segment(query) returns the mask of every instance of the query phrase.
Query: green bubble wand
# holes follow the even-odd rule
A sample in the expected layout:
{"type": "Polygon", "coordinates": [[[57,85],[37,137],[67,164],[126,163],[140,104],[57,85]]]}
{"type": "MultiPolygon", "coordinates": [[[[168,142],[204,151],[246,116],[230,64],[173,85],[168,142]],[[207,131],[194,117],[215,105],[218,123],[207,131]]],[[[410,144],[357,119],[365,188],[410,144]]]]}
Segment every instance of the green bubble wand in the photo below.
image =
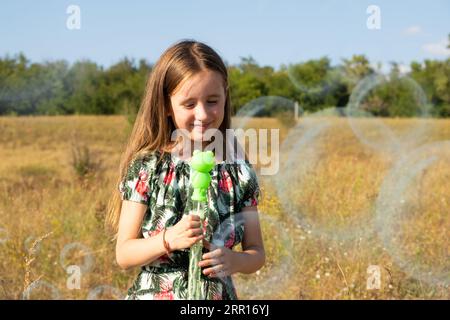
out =
{"type": "MultiPolygon", "coordinates": [[[[203,229],[203,223],[206,218],[208,197],[207,199],[207,191],[211,181],[210,171],[215,166],[215,160],[214,153],[211,151],[202,152],[198,150],[194,150],[191,162],[191,176],[190,183],[193,188],[193,193],[191,197],[192,201],[192,208],[196,208],[189,213],[192,214],[196,214],[200,215],[201,225],[203,229]]],[[[188,300],[205,300],[206,295],[201,277],[201,268],[197,265],[201,261],[203,244],[201,240],[193,245],[190,249],[188,283],[188,300]]]]}

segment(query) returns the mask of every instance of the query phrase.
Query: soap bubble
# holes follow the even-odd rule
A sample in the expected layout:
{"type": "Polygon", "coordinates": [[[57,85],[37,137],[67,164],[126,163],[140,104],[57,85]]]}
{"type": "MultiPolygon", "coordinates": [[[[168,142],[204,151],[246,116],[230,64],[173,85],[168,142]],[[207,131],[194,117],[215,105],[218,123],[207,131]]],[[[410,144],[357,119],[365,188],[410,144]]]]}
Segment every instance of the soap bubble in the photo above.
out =
{"type": "MultiPolygon", "coordinates": [[[[295,196],[303,190],[296,188],[297,185],[308,183],[308,179],[316,174],[317,169],[317,165],[321,160],[320,144],[316,141],[332,127],[334,119],[321,116],[325,114],[341,113],[337,108],[330,108],[325,110],[303,117],[301,122],[290,132],[284,141],[281,148],[282,158],[280,162],[283,166],[278,175],[274,178],[277,194],[291,224],[301,226],[302,230],[307,230],[316,236],[330,239],[349,240],[366,236],[373,231],[372,218],[365,213],[367,212],[361,212],[362,217],[350,224],[339,227],[332,223],[328,226],[320,223],[311,218],[312,214],[302,207],[302,204],[295,202],[295,196]]],[[[336,215],[330,212],[328,216],[333,217],[336,215]]]]}
{"type": "MultiPolygon", "coordinates": [[[[246,211],[245,214],[257,214],[261,222],[269,224],[269,230],[275,230],[275,238],[270,240],[275,242],[281,249],[278,253],[281,255],[273,265],[267,266],[268,270],[256,280],[255,279],[240,282],[235,286],[239,296],[243,295],[251,299],[262,299],[272,292],[278,292],[287,286],[291,285],[290,281],[295,272],[296,252],[293,243],[293,239],[288,231],[289,229],[282,221],[260,211],[246,211]]],[[[221,223],[212,236],[212,242],[219,245],[225,243],[233,229],[233,225],[238,227],[244,224],[244,215],[240,213],[233,218],[234,223],[228,218],[221,223]]],[[[223,281],[230,281],[229,277],[223,277],[223,281]]]]}
{"type": "MultiPolygon", "coordinates": [[[[423,146],[404,155],[391,170],[384,180],[377,200],[376,211],[376,225],[378,233],[383,242],[384,246],[398,266],[413,278],[435,285],[448,285],[450,281],[448,251],[450,246],[447,235],[446,241],[438,243],[438,249],[443,256],[444,266],[434,268],[419,260],[420,256],[414,255],[411,248],[416,242],[420,242],[415,249],[419,255],[422,247],[426,245],[425,240],[420,240],[420,236],[427,238],[430,230],[420,228],[419,236],[415,235],[415,239],[403,239],[414,226],[414,222],[420,222],[421,217],[413,214],[418,209],[414,209],[414,205],[422,200],[423,194],[417,191],[417,187],[421,185],[421,181],[417,181],[417,177],[423,177],[425,171],[429,171],[432,164],[440,164],[442,168],[448,168],[450,161],[450,141],[440,141],[423,146]],[[415,187],[412,191],[411,186],[415,187]]],[[[442,228],[442,234],[448,234],[448,207],[445,211],[447,216],[439,216],[427,217],[427,220],[434,219],[442,228]]],[[[435,239],[441,232],[436,232],[430,239],[435,239]]],[[[450,204],[449,187],[447,190],[447,199],[450,204]]],[[[426,213],[421,211],[420,216],[426,213]]],[[[439,171],[441,175],[446,173],[439,171]]],[[[434,257],[435,252],[431,252],[434,257]]]]}
{"type": "MultiPolygon", "coordinates": [[[[429,125],[425,119],[429,117],[430,106],[427,102],[426,96],[422,88],[412,79],[407,76],[402,76],[395,80],[389,78],[388,76],[379,74],[371,74],[362,79],[353,90],[348,103],[346,110],[348,122],[353,131],[360,141],[366,145],[378,151],[386,152],[393,155],[400,154],[406,150],[417,146],[424,139],[429,128],[429,125]],[[391,81],[398,81],[409,90],[417,105],[417,109],[410,115],[414,118],[408,118],[408,123],[412,123],[411,127],[403,130],[404,132],[400,134],[395,132],[383,122],[386,120],[380,117],[376,117],[370,112],[365,110],[364,103],[365,99],[369,96],[370,92],[382,85],[388,84],[391,81]]],[[[402,127],[400,123],[397,127],[402,127]]],[[[387,120],[392,122],[392,119],[387,120]]],[[[402,120],[395,120],[399,122],[402,120]]]]}
{"type": "Polygon", "coordinates": [[[90,290],[86,299],[89,300],[96,300],[101,299],[99,298],[103,296],[110,297],[116,297],[116,300],[122,300],[126,297],[125,296],[120,290],[112,286],[108,285],[100,285],[90,290]]]}
{"type": "MultiPolygon", "coordinates": [[[[22,294],[22,299],[25,300],[34,300],[31,295],[33,291],[37,291],[40,289],[45,288],[51,292],[51,299],[54,300],[62,300],[61,295],[59,289],[58,289],[53,285],[47,281],[39,279],[33,282],[26,288],[22,294]]],[[[48,299],[50,298],[45,298],[48,299]]]]}
{"type": "Polygon", "coordinates": [[[83,252],[83,263],[80,267],[83,274],[84,274],[88,273],[91,269],[94,263],[94,257],[90,248],[80,243],[74,242],[75,243],[70,243],[64,246],[64,247],[60,254],[60,262],[61,266],[65,269],[68,265],[74,265],[74,263],[67,263],[66,261],[66,257],[70,251],[77,250],[83,252]]]}

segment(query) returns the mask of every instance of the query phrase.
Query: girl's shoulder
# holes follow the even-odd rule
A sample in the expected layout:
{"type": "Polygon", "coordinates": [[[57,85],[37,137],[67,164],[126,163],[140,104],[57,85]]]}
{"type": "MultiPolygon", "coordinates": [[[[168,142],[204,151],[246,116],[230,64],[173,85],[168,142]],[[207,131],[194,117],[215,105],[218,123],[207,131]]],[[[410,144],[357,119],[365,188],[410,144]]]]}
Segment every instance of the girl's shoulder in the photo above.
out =
{"type": "Polygon", "coordinates": [[[256,173],[254,168],[252,164],[247,160],[243,160],[236,162],[236,166],[240,175],[240,179],[241,178],[246,181],[256,177],[256,173]]]}
{"type": "Polygon", "coordinates": [[[154,169],[161,160],[164,160],[159,151],[144,151],[146,152],[141,152],[135,155],[130,161],[128,165],[129,168],[136,168],[138,167],[150,170],[154,169]]]}
{"type": "Polygon", "coordinates": [[[133,156],[131,160],[130,160],[126,169],[125,174],[123,178],[123,182],[128,181],[133,181],[136,179],[141,179],[144,175],[144,177],[148,177],[152,175],[156,168],[157,164],[160,159],[160,156],[158,152],[142,152],[133,156]]]}
{"type": "Polygon", "coordinates": [[[259,184],[259,180],[256,172],[252,164],[246,160],[244,161],[239,163],[237,167],[238,171],[239,183],[245,187],[250,184],[250,185],[254,185],[258,186],[259,184]]]}
{"type": "Polygon", "coordinates": [[[122,196],[122,200],[127,200],[139,202],[144,204],[148,204],[149,196],[152,186],[153,175],[158,161],[160,157],[158,152],[142,152],[135,155],[130,161],[126,170],[125,175],[119,184],[119,190],[122,196]]]}
{"type": "Polygon", "coordinates": [[[241,212],[242,207],[253,206],[257,205],[261,197],[261,192],[259,180],[256,172],[252,164],[247,160],[242,160],[233,165],[234,170],[236,170],[237,182],[237,187],[239,188],[238,197],[239,198],[238,205],[238,212],[241,212]]]}

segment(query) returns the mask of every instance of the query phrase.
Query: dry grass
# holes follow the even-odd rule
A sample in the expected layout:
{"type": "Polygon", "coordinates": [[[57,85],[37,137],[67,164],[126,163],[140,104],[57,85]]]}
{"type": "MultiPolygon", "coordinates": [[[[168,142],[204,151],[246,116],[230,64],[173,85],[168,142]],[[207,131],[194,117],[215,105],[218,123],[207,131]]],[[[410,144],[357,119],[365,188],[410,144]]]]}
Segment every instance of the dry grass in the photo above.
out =
{"type": "MultiPolygon", "coordinates": [[[[397,160],[397,155],[373,151],[358,140],[343,118],[316,119],[316,122],[330,121],[331,126],[310,145],[305,145],[296,156],[298,165],[281,169],[290,171],[280,184],[282,200],[273,180],[267,176],[260,179],[263,197],[259,207],[267,257],[267,265],[256,274],[234,276],[240,298],[292,299],[449,299],[448,286],[427,283],[410,274],[395,258],[411,261],[417,273],[434,272],[446,275],[449,282],[449,243],[450,165],[439,160],[424,172],[417,183],[406,194],[407,214],[398,221],[398,236],[391,240],[398,252],[390,252],[372,223],[375,213],[375,204],[385,177],[397,160]],[[381,270],[381,287],[377,290],[366,290],[368,265],[378,265],[381,270]],[[298,210],[310,224],[310,229],[291,217],[298,210]],[[304,166],[308,159],[315,159],[311,166],[304,166]],[[306,157],[315,154],[317,158],[306,157]]],[[[64,299],[85,299],[101,285],[114,287],[124,294],[139,270],[121,271],[115,263],[114,246],[103,228],[106,205],[115,177],[120,155],[130,129],[125,118],[118,116],[75,116],[71,117],[46,117],[0,118],[0,299],[20,299],[26,287],[37,280],[52,284],[64,299]],[[96,166],[86,174],[77,173],[72,164],[72,152],[75,140],[77,145],[87,147],[96,166]],[[66,284],[69,276],[65,268],[70,265],[82,265],[91,256],[91,267],[81,275],[81,289],[69,290],[66,284]],[[81,243],[88,250],[74,249],[62,257],[65,247],[72,243],[81,243]]],[[[430,120],[430,130],[421,143],[450,139],[450,120],[430,120]]],[[[259,128],[281,128],[280,136],[283,141],[290,130],[274,119],[255,119],[247,125],[259,128]]],[[[408,128],[409,120],[388,119],[387,124],[400,132],[408,128]]],[[[52,292],[47,286],[34,291],[32,298],[49,298],[52,292]]],[[[97,298],[117,297],[114,292],[105,290],[97,298]]],[[[288,155],[281,154],[282,162],[288,155]]]]}

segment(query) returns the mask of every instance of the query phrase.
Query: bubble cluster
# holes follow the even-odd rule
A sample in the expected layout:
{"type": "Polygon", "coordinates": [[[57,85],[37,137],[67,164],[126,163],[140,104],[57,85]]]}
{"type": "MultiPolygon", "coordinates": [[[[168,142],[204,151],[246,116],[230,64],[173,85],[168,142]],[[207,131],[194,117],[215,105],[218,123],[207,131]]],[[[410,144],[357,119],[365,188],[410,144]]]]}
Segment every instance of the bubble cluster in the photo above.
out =
{"type": "MultiPolygon", "coordinates": [[[[387,76],[373,73],[357,83],[357,79],[348,79],[356,84],[351,94],[348,104],[345,108],[330,108],[302,116],[299,122],[289,131],[280,148],[280,161],[282,165],[278,174],[268,177],[270,183],[274,185],[282,206],[287,215],[288,224],[301,227],[313,236],[340,241],[352,240],[375,234],[380,237],[395,263],[412,277],[433,284],[449,284],[448,265],[432,270],[419,262],[409,260],[398,243],[392,241],[399,227],[398,223],[415,222],[406,220],[396,221],[398,217],[397,210],[401,210],[403,204],[398,201],[407,190],[407,184],[413,184],[411,179],[433,163],[436,156],[431,155],[437,150],[448,150],[448,142],[439,142],[432,144],[426,144],[430,127],[427,120],[430,112],[430,105],[422,88],[412,78],[402,75],[395,81],[400,81],[409,91],[418,107],[414,112],[414,117],[407,122],[414,124],[399,132],[394,131],[380,119],[365,109],[364,102],[373,90],[393,80],[387,76]],[[323,224],[311,218],[313,214],[309,212],[304,204],[296,202],[292,195],[302,191],[295,187],[308,182],[308,178],[315,174],[318,165],[323,158],[323,150],[320,140],[332,126],[330,115],[345,116],[352,131],[361,143],[375,151],[390,155],[394,164],[384,181],[375,204],[376,208],[369,208],[367,212],[358,212],[358,221],[342,226],[323,224]],[[421,154],[422,160],[418,160],[421,154]]],[[[259,114],[269,102],[276,109],[278,101],[284,108],[293,110],[296,104],[293,100],[277,97],[261,97],[250,102],[238,111],[235,127],[244,127],[251,119],[259,114]]],[[[312,94],[322,94],[331,88],[338,74],[330,75],[327,81],[314,88],[307,87],[295,78],[295,73],[288,71],[289,77],[298,90],[312,94]]],[[[277,285],[271,282],[275,277],[268,277],[263,284],[277,285]]],[[[448,241],[441,244],[444,252],[448,245],[448,241]]]]}
{"type": "MultiPolygon", "coordinates": [[[[448,238],[446,242],[437,244],[442,248],[442,260],[446,261],[446,265],[438,270],[433,270],[428,266],[423,266],[419,259],[411,259],[411,252],[407,252],[407,249],[402,248],[402,230],[404,223],[414,223],[418,218],[409,217],[411,208],[408,204],[418,200],[417,198],[411,196],[412,191],[409,189],[412,185],[417,189],[417,178],[423,174],[423,172],[439,161],[450,165],[450,141],[441,141],[425,145],[404,155],[393,167],[385,178],[380,190],[376,205],[376,225],[379,236],[382,239],[384,246],[398,266],[412,277],[434,285],[449,285],[450,281],[450,266],[448,258],[449,247],[448,238]]],[[[437,217],[443,223],[441,232],[448,233],[448,221],[446,226],[444,221],[449,217],[437,217]]],[[[409,239],[403,241],[410,245],[413,240],[409,239]]],[[[421,232],[426,233],[430,230],[421,230],[421,232]]],[[[423,245],[419,242],[418,246],[419,248],[423,245]]],[[[450,200],[450,193],[447,198],[450,200]]],[[[424,196],[419,193],[419,197],[424,196]]]]}

